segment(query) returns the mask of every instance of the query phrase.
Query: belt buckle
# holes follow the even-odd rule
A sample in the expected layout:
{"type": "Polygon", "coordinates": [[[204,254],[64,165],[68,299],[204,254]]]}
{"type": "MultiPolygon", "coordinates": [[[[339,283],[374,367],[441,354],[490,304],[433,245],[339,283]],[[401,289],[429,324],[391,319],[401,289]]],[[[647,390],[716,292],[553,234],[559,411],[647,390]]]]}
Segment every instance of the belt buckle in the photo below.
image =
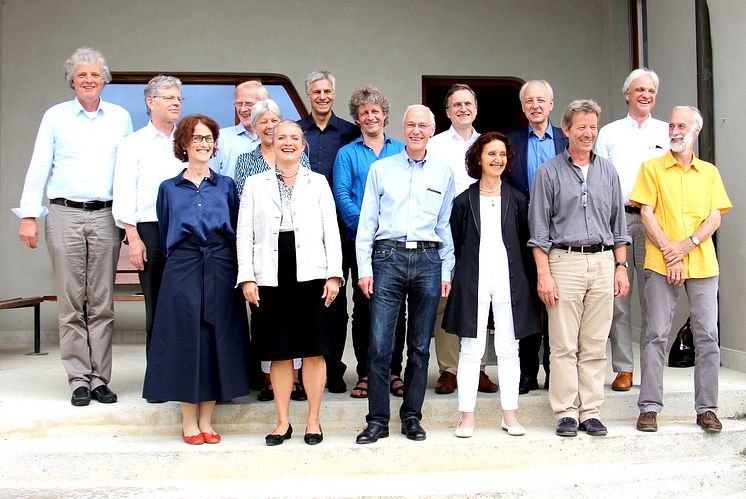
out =
{"type": "Polygon", "coordinates": [[[417,249],[417,242],[415,241],[406,241],[405,244],[405,248],[408,249],[417,249]]]}
{"type": "Polygon", "coordinates": [[[92,209],[92,201],[84,201],[80,204],[82,204],[82,209],[87,211],[91,211],[92,209]]]}

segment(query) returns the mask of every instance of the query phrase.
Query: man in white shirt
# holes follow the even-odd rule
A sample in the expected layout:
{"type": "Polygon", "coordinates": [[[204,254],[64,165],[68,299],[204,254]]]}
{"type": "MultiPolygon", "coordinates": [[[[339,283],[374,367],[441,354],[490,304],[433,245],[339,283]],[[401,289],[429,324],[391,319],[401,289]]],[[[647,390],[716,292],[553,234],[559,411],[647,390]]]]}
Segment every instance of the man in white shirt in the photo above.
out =
{"type": "MultiPolygon", "coordinates": [[[[428,144],[428,154],[446,164],[453,170],[456,196],[467,189],[475,180],[467,174],[465,164],[465,154],[469,147],[475,142],[479,135],[473,127],[477,114],[477,100],[475,92],[467,84],[455,84],[447,91],[444,103],[447,115],[451,122],[451,128],[432,137],[428,144]]],[[[440,374],[436,384],[435,392],[439,394],[453,393],[456,387],[456,377],[460,346],[460,338],[441,329],[442,318],[445,300],[441,300],[435,327],[435,348],[440,374]]],[[[493,393],[497,391],[497,385],[491,381],[484,371],[487,355],[486,348],[479,382],[479,391],[493,393]]]]}
{"type": "Polygon", "coordinates": [[[171,76],[158,75],[150,80],[144,91],[145,104],[151,119],[147,125],[122,140],[118,148],[114,182],[112,214],[118,226],[125,229],[129,260],[138,271],[141,286],[143,291],[146,315],[146,357],[149,350],[156,307],[162,277],[165,266],[165,256],[161,246],[161,237],[156,212],[156,204],[159,187],[162,181],[174,177],[185,167],[173,154],[173,134],[182,109],[181,80],[171,76]]]}
{"type": "Polygon", "coordinates": [[[210,167],[218,173],[234,178],[236,163],[239,155],[253,151],[260,143],[260,139],[251,127],[251,115],[253,107],[257,102],[270,98],[268,91],[259,81],[250,80],[237,85],[234,92],[236,114],[241,122],[237,125],[220,129],[216,156],[210,160],[210,167]]]}
{"type": "Polygon", "coordinates": [[[104,85],[112,79],[103,54],[85,46],[76,50],[65,63],[66,78],[75,95],[75,99],[55,105],[45,112],[38,132],[19,207],[12,210],[21,219],[19,237],[27,247],[34,249],[38,246],[39,234],[37,218],[46,215],[45,236],[54,274],[57,297],[61,357],[73,394],[70,402],[75,406],[88,405],[92,397],[102,403],[115,403],[118,397],[107,386],[111,377],[111,346],[114,316],[113,297],[114,279],[121,241],[121,234],[111,214],[113,177],[117,147],[122,138],[132,132],[131,116],[122,107],[102,101],[100,95],[104,85]],[[49,208],[42,205],[45,185],[50,204],[49,208]]]}
{"type": "MultiPolygon", "coordinates": [[[[607,124],[600,130],[594,151],[600,156],[611,160],[619,176],[625,202],[627,231],[633,242],[628,252],[628,276],[631,288],[636,274],[639,287],[638,292],[641,314],[641,338],[645,337],[647,318],[646,304],[642,288],[644,283],[643,277],[646,237],[641,221],[640,208],[631,204],[629,198],[642,164],[648,160],[665,154],[669,148],[668,123],[651,117],[651,113],[655,104],[659,81],[657,74],[651,70],[640,68],[631,72],[623,84],[623,94],[628,106],[628,113],[626,117],[607,124]]],[[[615,298],[613,320],[610,333],[612,368],[617,374],[611,388],[616,391],[628,391],[633,383],[634,360],[631,327],[631,291],[627,296],[615,298]]]]}

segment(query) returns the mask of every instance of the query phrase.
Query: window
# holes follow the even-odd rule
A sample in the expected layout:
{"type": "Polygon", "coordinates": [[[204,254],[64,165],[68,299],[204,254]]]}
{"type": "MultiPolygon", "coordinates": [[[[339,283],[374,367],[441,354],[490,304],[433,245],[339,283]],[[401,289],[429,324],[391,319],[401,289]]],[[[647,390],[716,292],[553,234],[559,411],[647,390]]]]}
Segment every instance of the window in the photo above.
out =
{"type": "MultiPolygon", "coordinates": [[[[283,75],[261,74],[216,74],[218,75],[165,73],[179,78],[182,82],[182,95],[184,99],[181,116],[198,113],[210,116],[222,127],[236,125],[238,121],[234,108],[233,90],[237,84],[249,80],[261,81],[270,94],[270,98],[276,101],[282,112],[283,118],[295,120],[306,116],[307,112],[298,93],[290,80],[283,75]]],[[[112,73],[112,82],[105,86],[101,96],[104,100],[120,105],[130,112],[135,130],[145,126],[149,120],[145,106],[143,92],[147,82],[157,73],[112,73]]]]}

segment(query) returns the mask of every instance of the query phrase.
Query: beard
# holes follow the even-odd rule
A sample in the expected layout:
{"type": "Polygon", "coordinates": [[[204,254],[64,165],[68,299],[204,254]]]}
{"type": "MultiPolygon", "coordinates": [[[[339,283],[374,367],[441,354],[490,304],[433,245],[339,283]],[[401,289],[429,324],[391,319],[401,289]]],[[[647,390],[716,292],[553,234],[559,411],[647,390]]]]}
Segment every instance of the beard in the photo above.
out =
{"type": "Polygon", "coordinates": [[[694,139],[694,135],[693,131],[683,136],[679,135],[672,137],[670,143],[670,147],[671,151],[679,153],[684,152],[692,146],[694,139]],[[674,140],[680,140],[680,142],[674,142],[674,140]]]}

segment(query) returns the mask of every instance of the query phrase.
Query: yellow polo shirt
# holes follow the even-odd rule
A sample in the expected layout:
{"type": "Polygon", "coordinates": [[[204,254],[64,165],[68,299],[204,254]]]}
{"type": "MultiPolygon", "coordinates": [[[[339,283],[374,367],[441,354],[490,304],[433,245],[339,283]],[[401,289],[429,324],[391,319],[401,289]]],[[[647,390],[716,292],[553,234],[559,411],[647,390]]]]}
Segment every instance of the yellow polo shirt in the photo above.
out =
{"type": "MultiPolygon", "coordinates": [[[[670,241],[674,242],[683,240],[690,237],[715,208],[724,213],[732,207],[718,170],[713,164],[698,159],[694,157],[690,168],[686,170],[676,160],[670,151],[664,155],[643,163],[629,200],[636,206],[647,205],[653,207],[655,218],[670,241]]],[[[712,238],[708,238],[684,257],[685,278],[704,278],[716,276],[720,273],[712,238]]],[[[646,248],[645,268],[663,275],[668,273],[662,252],[647,237],[646,248]]]]}

